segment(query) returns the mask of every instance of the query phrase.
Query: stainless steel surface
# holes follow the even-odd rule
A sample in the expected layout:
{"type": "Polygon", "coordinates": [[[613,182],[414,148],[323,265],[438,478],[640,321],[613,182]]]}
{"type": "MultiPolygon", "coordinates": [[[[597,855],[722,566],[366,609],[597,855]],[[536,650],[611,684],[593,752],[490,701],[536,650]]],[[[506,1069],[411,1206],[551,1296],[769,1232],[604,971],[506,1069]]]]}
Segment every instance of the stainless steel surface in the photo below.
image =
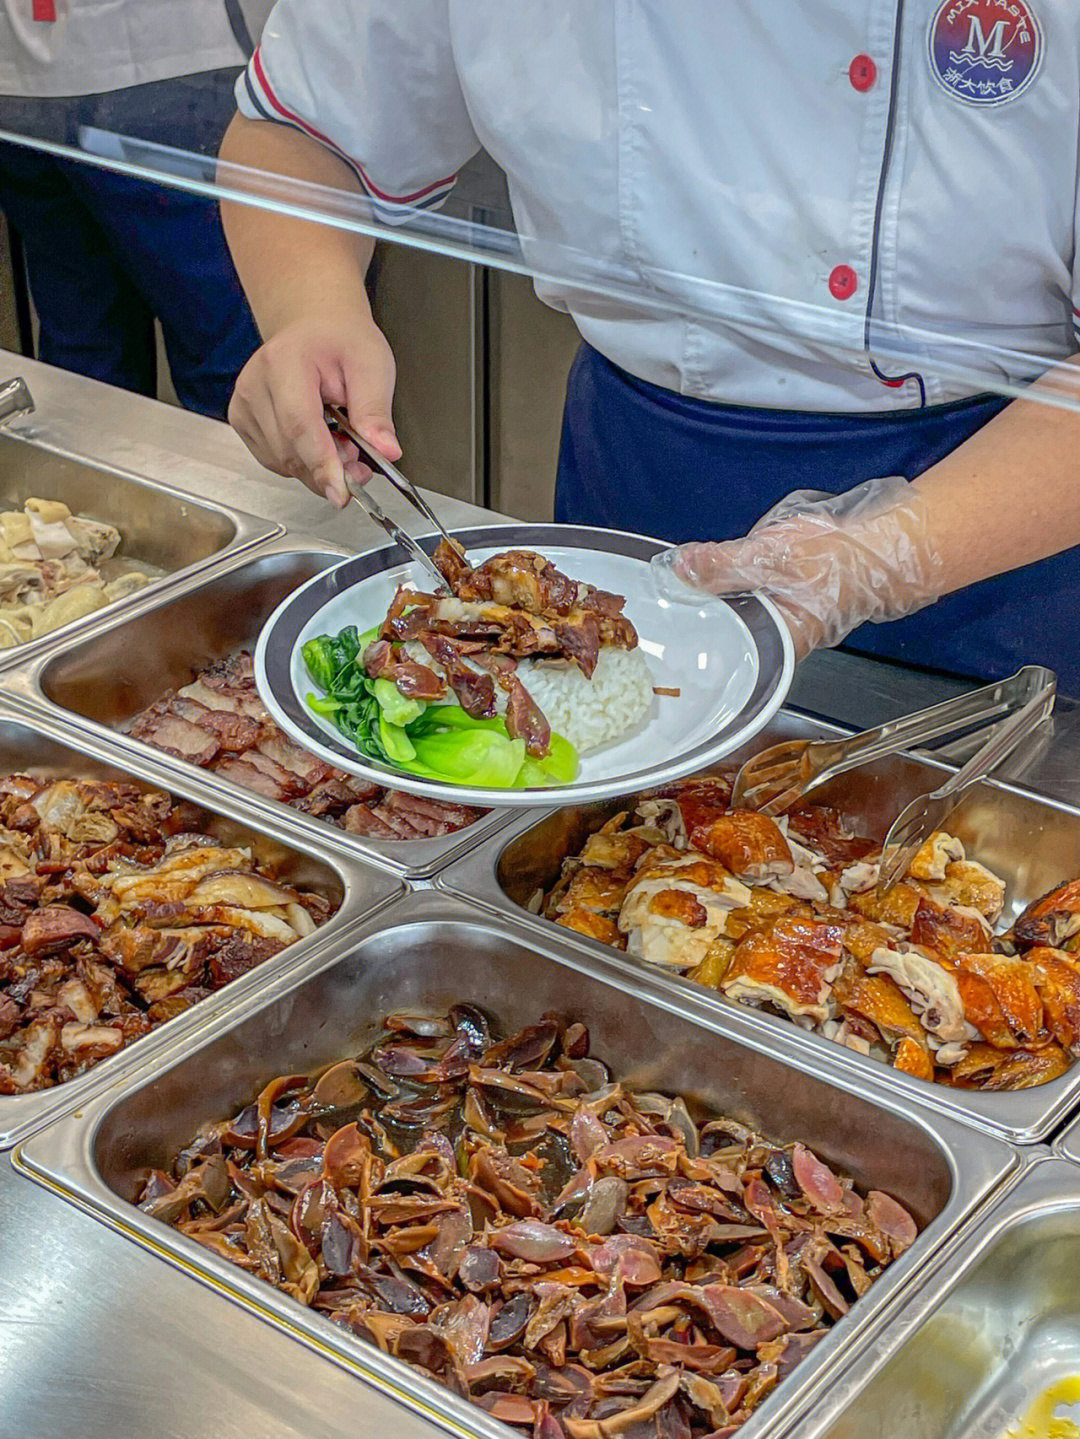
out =
{"type": "MultiPolygon", "coordinates": [[[[817,1062],[890,1085],[900,1097],[920,1100],[1025,1144],[1045,1139],[1080,1103],[1080,1063],[1054,1082],[1032,1089],[1007,1093],[974,1092],[927,1084],[790,1024],[788,1020],[736,1004],[681,977],[662,974],[656,980],[669,988],[675,1004],[691,993],[720,1013],[736,1014],[759,1035],[787,1036],[817,1062]]],[[[971,789],[949,822],[970,853],[1007,880],[1006,915],[1017,915],[1026,903],[1080,869],[1080,809],[1037,796],[1021,788],[988,780],[971,789]]],[[[556,927],[524,909],[539,890],[547,890],[558,876],[563,857],[578,852],[588,835],[634,799],[630,794],[601,804],[549,811],[540,820],[524,816],[447,869],[437,880],[439,886],[550,935],[556,927]]],[[[930,758],[897,755],[831,781],[814,798],[842,809],[861,833],[882,839],[899,806],[933,789],[953,771],[930,758]]],[[[782,711],[753,744],[793,739],[833,737],[841,732],[834,726],[782,711]]],[[[611,954],[629,973],[643,974],[641,963],[571,931],[562,931],[568,941],[589,954],[611,954]]],[[[748,751],[729,758],[733,764],[747,757],[748,751]]]]}
{"type": "Polygon", "coordinates": [[[102,623],[51,647],[13,672],[4,682],[15,700],[46,707],[130,752],[154,758],[159,765],[197,782],[208,797],[222,797],[295,832],[402,873],[424,877],[508,821],[511,812],[494,810],[468,829],[440,838],[390,841],[355,835],[235,785],[134,740],[122,732],[131,719],[168,690],[188,683],[199,669],[242,648],[253,649],[263,623],[288,593],[344,556],[281,538],[229,569],[193,579],[173,593],[146,602],[123,619],[102,623]]]}
{"type": "Polygon", "coordinates": [[[0,425],[17,416],[32,414],[35,408],[34,400],[24,378],[15,377],[0,384],[0,425]]]}
{"type": "Polygon", "coordinates": [[[1053,1146],[1056,1153],[1074,1163],[1080,1165],[1080,1117],[1077,1117],[1060,1132],[1055,1141],[1053,1146]]]}
{"type": "Polygon", "coordinates": [[[110,1085],[140,1060],[175,1042],[185,1042],[216,1023],[226,1012],[256,995],[278,972],[287,972],[308,954],[323,952],[352,921],[401,892],[392,878],[353,862],[280,825],[251,815],[242,800],[210,798],[194,771],[174,779],[148,759],[118,755],[106,742],[87,742],[63,726],[45,718],[30,720],[0,703],[0,772],[26,772],[47,777],[133,780],[145,788],[164,788],[207,807],[209,830],[226,841],[244,843],[286,881],[312,886],[341,902],[339,912],[318,931],[206,999],[181,1016],[131,1044],[72,1081],[30,1094],[0,1097],[0,1149],[12,1145],[35,1128],[110,1085]]]}
{"type": "MultiPolygon", "coordinates": [[[[971,691],[840,740],[789,741],[758,751],[739,768],[732,791],[732,807],[753,807],[770,816],[782,814],[821,785],[840,774],[896,752],[921,748],[932,742],[1016,712],[1048,689],[1051,710],[1057,679],[1042,667],[1028,666],[1006,680],[971,691]]],[[[1012,748],[1000,755],[1002,762],[1012,748]]]]}
{"type": "Polygon", "coordinates": [[[440,1010],[459,1000],[476,1000],[510,1029],[550,1009],[588,1022],[594,1048],[628,1084],[686,1093],[706,1107],[757,1126],[781,1143],[800,1138],[866,1186],[881,1187],[905,1203],[925,1228],[920,1237],[744,1428],[746,1439],[775,1430],[800,1403],[803,1390],[837,1366],[860,1327],[889,1312],[911,1288],[932,1252],[1015,1168],[1011,1147],[875,1087],[828,1074],[784,1040],[765,1043],[740,1033],[713,1010],[689,1000],[675,1004],[669,989],[604,957],[579,955],[550,935],[545,942],[498,917],[480,918],[471,906],[427,890],[413,894],[344,937],[332,958],[324,954],[282,976],[228,1024],[166,1054],[20,1148],[15,1163],[119,1231],[312,1344],[335,1353],[372,1387],[422,1406],[451,1429],[495,1436],[506,1431],[437,1385],[340,1330],[130,1205],[149,1167],[163,1166],[204,1120],[230,1115],[276,1073],[309,1071],[366,1044],[382,1012],[394,1007],[440,1010]]]}
{"type": "Polygon", "coordinates": [[[0,1439],[283,1439],[432,1439],[433,1426],[372,1389],[364,1390],[329,1357],[300,1346],[199,1281],[104,1230],[95,1220],[11,1169],[9,1155],[0,1155],[0,1439]]]}
{"type": "Polygon", "coordinates": [[[901,1439],[1003,1439],[1042,1391],[1059,1379],[1080,1375],[1080,1293],[1074,1280],[1080,1259],[1080,1172],[1060,1160],[1045,1158],[1031,1166],[977,1221],[926,1263],[917,1291],[877,1334],[861,1336],[851,1347],[846,1366],[820,1393],[797,1427],[798,1439],[865,1439],[869,1436],[894,1435],[901,1439]]]}
{"type": "MultiPolygon", "coordinates": [[[[106,607],[109,614],[128,611],[135,602],[167,588],[175,576],[197,572],[215,558],[240,552],[277,532],[279,526],[208,499],[200,499],[120,469],[99,467],[74,454],[55,448],[44,439],[31,438],[25,422],[18,432],[9,425],[0,430],[0,507],[17,509],[33,496],[62,501],[73,512],[112,524],[120,531],[121,539],[117,555],[165,571],[164,579],[154,579],[145,589],[106,607]]],[[[60,636],[77,632],[82,621],[75,621],[22,645],[0,651],[0,665],[15,664],[60,636]]]]}
{"type": "Polygon", "coordinates": [[[997,725],[992,735],[961,767],[930,794],[912,800],[893,822],[885,838],[877,888],[879,897],[903,877],[922,844],[938,829],[943,827],[962,802],[967,791],[992,774],[1052,715],[1056,691],[1056,676],[1044,667],[1028,667],[1006,684],[1022,681],[1035,692],[1019,711],[997,725]]]}

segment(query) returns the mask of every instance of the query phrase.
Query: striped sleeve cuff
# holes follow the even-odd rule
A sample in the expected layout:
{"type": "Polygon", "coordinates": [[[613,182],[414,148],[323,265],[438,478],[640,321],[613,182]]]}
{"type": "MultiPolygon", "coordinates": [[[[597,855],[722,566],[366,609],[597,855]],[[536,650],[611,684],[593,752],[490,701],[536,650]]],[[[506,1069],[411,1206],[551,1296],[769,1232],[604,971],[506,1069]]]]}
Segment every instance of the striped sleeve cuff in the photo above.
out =
{"type": "Polygon", "coordinates": [[[267,120],[288,125],[308,135],[329,149],[345,163],[356,176],[364,192],[371,200],[380,217],[390,223],[403,223],[418,209],[437,210],[446,201],[457,180],[456,174],[445,177],[410,193],[394,193],[378,187],[360,162],[283,102],[268,77],[261,50],[257,48],[245,71],[241,73],[236,85],[237,107],[246,118],[267,120]]]}

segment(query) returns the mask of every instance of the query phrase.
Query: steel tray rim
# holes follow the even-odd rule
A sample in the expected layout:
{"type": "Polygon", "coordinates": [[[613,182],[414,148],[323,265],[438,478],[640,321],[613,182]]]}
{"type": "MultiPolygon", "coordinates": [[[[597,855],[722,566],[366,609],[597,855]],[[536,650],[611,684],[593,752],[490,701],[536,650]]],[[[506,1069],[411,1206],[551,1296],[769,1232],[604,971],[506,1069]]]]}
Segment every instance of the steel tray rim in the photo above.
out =
{"type": "Polygon", "coordinates": [[[137,781],[163,788],[296,853],[312,858],[332,870],[343,887],[342,901],[337,911],[319,928],[154,1031],[104,1059],[83,1074],[63,1084],[22,1095],[0,1096],[0,1152],[13,1146],[33,1132],[83,1104],[101,1090],[112,1088],[144,1061],[155,1062],[173,1042],[186,1043],[260,992],[279,973],[289,973],[296,964],[334,944],[336,937],[364,917],[388,905],[404,891],[400,879],[322,844],[242,808],[235,801],[220,803],[188,778],[179,782],[150,765],[133,763],[130,757],[100,743],[86,743],[83,737],[64,726],[24,712],[5,696],[0,699],[0,726],[5,719],[24,724],[33,717],[42,737],[82,753],[92,760],[118,768],[137,781]]]}
{"type": "MultiPolygon", "coordinates": [[[[113,1193],[97,1172],[92,1155],[97,1134],[113,1106],[141,1088],[147,1077],[145,1064],[119,1080],[114,1093],[97,1095],[81,1109],[18,1147],[12,1161],[16,1169],[122,1234],[325,1354],[327,1350],[368,1383],[409,1403],[458,1433],[505,1439],[508,1431],[441,1386],[351,1336],[324,1333],[330,1326],[280,1293],[145,1215],[113,1193]],[[387,1373],[398,1381],[388,1389],[387,1373]]],[[[877,1106],[919,1127],[936,1146],[949,1170],[953,1188],[943,1208],[922,1231],[915,1245],[875,1284],[878,1299],[850,1329],[853,1340],[863,1325],[884,1323],[917,1284],[922,1265],[998,1192],[1021,1162],[1015,1150],[996,1136],[980,1133],[923,1105],[905,1106],[879,1088],[867,1097],[864,1084],[857,1090],[877,1106]]],[[[439,919],[477,925],[477,917],[468,902],[434,889],[412,891],[375,915],[358,921],[337,942],[278,976],[242,1015],[237,1008],[215,1028],[218,1036],[346,957],[345,947],[376,931],[439,919]]],[[[848,1331],[842,1320],[800,1367],[804,1378],[778,1390],[743,1428],[748,1439],[786,1432],[805,1405],[804,1392],[827,1380],[846,1353],[848,1331]]],[[[733,1033],[707,1015],[689,1015],[666,994],[644,995],[628,974],[596,957],[586,971],[602,982],[673,1011],[682,1018],[752,1049],[765,1049],[756,1036],[733,1033]]],[[[488,914],[487,926],[576,971],[581,967],[556,943],[543,945],[501,916],[488,914]]],[[[812,1072],[808,1056],[781,1047],[780,1061],[797,1071],[812,1072]]],[[[182,1061],[175,1043],[158,1057],[157,1073],[182,1061]]],[[[848,1075],[826,1074],[826,1082],[852,1094],[857,1087],[848,1075]]]]}

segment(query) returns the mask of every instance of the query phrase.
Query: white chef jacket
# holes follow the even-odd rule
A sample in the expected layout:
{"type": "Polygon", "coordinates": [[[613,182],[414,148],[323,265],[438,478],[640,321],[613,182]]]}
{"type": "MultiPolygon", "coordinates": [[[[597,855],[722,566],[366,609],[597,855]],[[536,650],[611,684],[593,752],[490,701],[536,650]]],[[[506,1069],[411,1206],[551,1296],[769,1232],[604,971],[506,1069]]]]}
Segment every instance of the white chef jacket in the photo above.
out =
{"type": "Polygon", "coordinates": [[[279,0],[237,94],[243,114],[296,125],[342,154],[383,209],[440,204],[463,163],[483,145],[506,172],[518,231],[545,268],[560,246],[567,278],[538,283],[542,299],[571,313],[585,339],[625,370],[677,392],[731,403],[826,412],[887,411],[945,402],[985,389],[987,374],[1031,378],[1032,365],[1001,352],[1026,352],[1049,362],[1080,350],[1077,226],[1080,125],[1080,13],[1074,0],[587,0],[279,0]],[[668,305],[664,313],[605,297],[575,278],[577,262],[607,265],[668,305]],[[926,372],[876,347],[881,322],[952,338],[925,343],[926,372]],[[934,373],[930,361],[986,366],[983,376],[934,373]]]}
{"type": "Polygon", "coordinates": [[[96,94],[144,83],[242,65],[248,57],[237,36],[244,33],[245,17],[240,0],[131,0],[0,0],[0,94],[27,97],[52,97],[96,94]]]}

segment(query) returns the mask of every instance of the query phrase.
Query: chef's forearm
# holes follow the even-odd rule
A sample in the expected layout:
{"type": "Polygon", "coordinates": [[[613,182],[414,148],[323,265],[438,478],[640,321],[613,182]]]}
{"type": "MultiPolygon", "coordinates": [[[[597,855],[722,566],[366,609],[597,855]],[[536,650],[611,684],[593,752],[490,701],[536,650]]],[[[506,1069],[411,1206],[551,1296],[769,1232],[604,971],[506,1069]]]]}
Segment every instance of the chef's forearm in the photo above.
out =
{"type": "MultiPolygon", "coordinates": [[[[289,324],[320,309],[370,316],[364,282],[374,243],[369,237],[240,202],[222,201],[222,212],[227,241],[262,337],[267,339],[289,324]]],[[[286,126],[235,116],[219,151],[222,160],[344,190],[360,191],[355,176],[345,164],[318,142],[286,126]]]]}
{"type": "Polygon", "coordinates": [[[913,483],[928,505],[932,540],[940,556],[947,593],[994,575],[1047,557],[1080,543],[1080,364],[1079,355],[1045,375],[1034,388],[1055,392],[1073,403],[1071,409],[1028,398],[1016,400],[966,442],[913,483]]]}

